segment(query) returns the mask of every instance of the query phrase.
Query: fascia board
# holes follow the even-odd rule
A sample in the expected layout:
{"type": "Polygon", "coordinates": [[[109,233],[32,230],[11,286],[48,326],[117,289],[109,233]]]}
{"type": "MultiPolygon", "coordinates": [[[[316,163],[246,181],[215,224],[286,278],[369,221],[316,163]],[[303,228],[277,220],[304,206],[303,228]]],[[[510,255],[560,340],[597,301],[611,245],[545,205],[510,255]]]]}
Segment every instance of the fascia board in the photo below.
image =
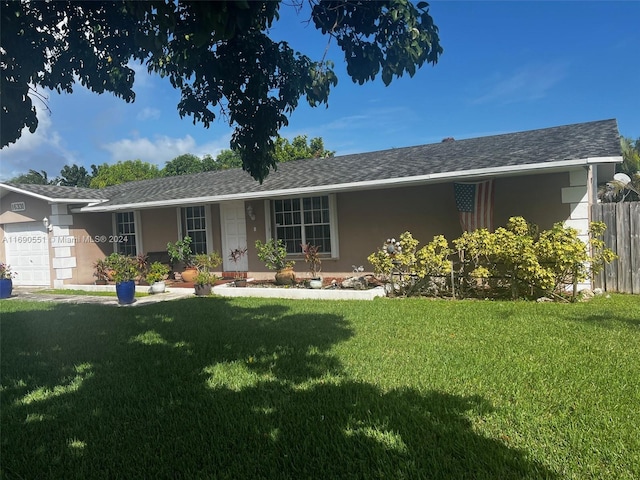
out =
{"type": "Polygon", "coordinates": [[[499,176],[511,176],[524,173],[534,173],[602,163],[622,163],[622,156],[617,157],[594,157],[533,164],[529,164],[457,171],[387,179],[316,186],[231,194],[196,197],[148,202],[131,203],[112,205],[92,205],[80,208],[79,212],[103,212],[178,206],[207,203],[213,203],[236,200],[250,200],[290,196],[334,193],[346,191],[387,188],[441,182],[449,180],[468,180],[472,178],[483,178],[499,176]]]}

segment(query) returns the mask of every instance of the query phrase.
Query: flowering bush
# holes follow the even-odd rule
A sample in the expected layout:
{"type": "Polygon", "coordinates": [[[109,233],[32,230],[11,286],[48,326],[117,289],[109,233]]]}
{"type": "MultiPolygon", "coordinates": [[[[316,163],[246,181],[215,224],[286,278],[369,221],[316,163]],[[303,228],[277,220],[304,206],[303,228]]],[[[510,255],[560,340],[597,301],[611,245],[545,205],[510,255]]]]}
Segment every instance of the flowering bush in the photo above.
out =
{"type": "MultiPolygon", "coordinates": [[[[576,297],[578,284],[599,271],[616,258],[615,253],[606,248],[601,237],[607,226],[600,222],[593,222],[590,227],[588,244],[579,238],[577,230],[557,223],[549,230],[539,233],[538,228],[521,217],[511,217],[505,227],[500,227],[493,233],[483,229],[467,232],[452,242],[458,255],[455,287],[461,295],[490,296],[508,295],[514,298],[541,294],[559,297],[566,293],[568,285],[573,287],[573,297],[576,297]]],[[[386,241],[382,248],[368,257],[376,273],[391,284],[393,292],[407,295],[416,294],[439,294],[445,290],[448,274],[452,271],[448,258],[451,252],[444,236],[436,236],[431,243],[418,250],[418,243],[409,232],[404,232],[397,243],[394,238],[386,241]]]]}
{"type": "Polygon", "coordinates": [[[369,256],[368,261],[373,265],[375,273],[382,276],[391,283],[394,292],[407,295],[411,295],[428,292],[432,294],[436,293],[444,286],[444,282],[437,278],[450,273],[450,263],[448,259],[450,251],[446,238],[441,235],[435,236],[432,242],[418,249],[419,241],[413,238],[411,232],[404,232],[398,241],[394,238],[388,239],[380,249],[369,256]]]}
{"type": "Polygon", "coordinates": [[[7,264],[3,262],[0,262],[0,279],[10,279],[15,278],[16,275],[17,274],[11,271],[11,267],[7,264]]]}

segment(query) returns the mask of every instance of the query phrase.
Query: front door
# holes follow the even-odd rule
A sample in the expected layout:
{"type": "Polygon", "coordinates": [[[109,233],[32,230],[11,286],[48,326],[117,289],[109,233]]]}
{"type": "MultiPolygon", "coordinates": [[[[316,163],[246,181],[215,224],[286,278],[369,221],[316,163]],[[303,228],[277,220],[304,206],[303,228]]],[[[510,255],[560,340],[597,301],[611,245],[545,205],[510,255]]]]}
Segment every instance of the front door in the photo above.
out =
{"type": "Polygon", "coordinates": [[[248,269],[248,262],[247,255],[242,256],[236,265],[229,257],[231,251],[237,248],[247,248],[246,224],[245,220],[244,201],[231,202],[220,204],[221,216],[222,246],[223,270],[229,272],[246,272],[248,269]]]}

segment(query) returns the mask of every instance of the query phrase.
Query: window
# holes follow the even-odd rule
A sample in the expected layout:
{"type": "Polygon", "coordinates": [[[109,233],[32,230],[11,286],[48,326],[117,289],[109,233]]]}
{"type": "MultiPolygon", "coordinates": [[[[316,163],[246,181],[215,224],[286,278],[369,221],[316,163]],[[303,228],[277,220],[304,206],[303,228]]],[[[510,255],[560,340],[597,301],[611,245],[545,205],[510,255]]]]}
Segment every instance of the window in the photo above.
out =
{"type": "Polygon", "coordinates": [[[207,238],[206,229],[205,206],[195,206],[193,207],[187,207],[182,209],[182,223],[184,236],[188,236],[192,239],[191,248],[193,254],[207,253],[207,238]]]}
{"type": "Polygon", "coordinates": [[[317,196],[315,197],[302,197],[277,200],[273,200],[273,215],[275,227],[275,238],[283,241],[289,254],[301,254],[301,244],[308,243],[319,246],[322,253],[336,255],[334,244],[335,238],[334,227],[332,223],[332,203],[329,196],[317,196]]]}
{"type": "Polygon", "coordinates": [[[116,214],[116,234],[117,238],[115,239],[116,247],[116,251],[121,254],[133,256],[137,255],[136,242],[135,219],[134,212],[120,212],[116,214]]]}

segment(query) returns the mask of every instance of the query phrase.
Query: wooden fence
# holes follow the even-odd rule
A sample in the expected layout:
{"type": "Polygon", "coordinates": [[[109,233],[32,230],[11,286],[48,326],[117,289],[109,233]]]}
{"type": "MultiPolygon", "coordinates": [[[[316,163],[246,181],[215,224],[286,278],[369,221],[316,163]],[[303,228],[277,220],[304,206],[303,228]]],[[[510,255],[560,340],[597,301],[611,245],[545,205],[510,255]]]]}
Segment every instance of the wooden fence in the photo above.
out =
{"type": "Polygon", "coordinates": [[[619,258],[605,267],[604,271],[594,279],[594,287],[598,287],[610,292],[619,292],[640,294],[640,202],[621,202],[615,203],[596,204],[592,206],[592,221],[603,221],[607,226],[604,236],[604,240],[607,246],[617,254],[619,258]]]}

